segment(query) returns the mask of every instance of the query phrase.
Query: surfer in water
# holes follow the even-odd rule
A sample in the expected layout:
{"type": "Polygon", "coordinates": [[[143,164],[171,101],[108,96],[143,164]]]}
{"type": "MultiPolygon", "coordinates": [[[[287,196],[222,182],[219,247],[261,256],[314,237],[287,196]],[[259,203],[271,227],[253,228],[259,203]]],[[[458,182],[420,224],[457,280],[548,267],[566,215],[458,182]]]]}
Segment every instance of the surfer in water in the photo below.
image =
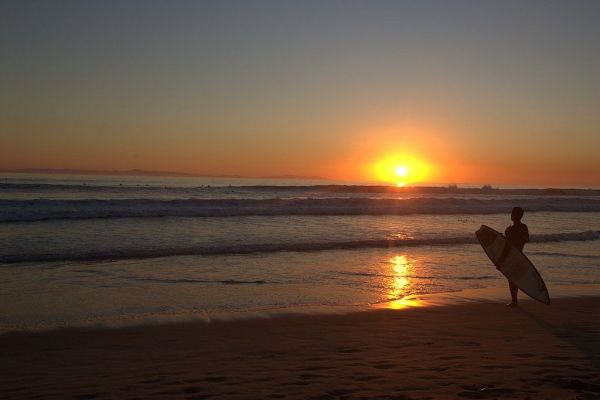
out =
{"type": "MultiPolygon", "coordinates": [[[[513,207],[511,214],[511,219],[514,223],[505,229],[505,235],[508,240],[499,260],[498,264],[501,264],[504,259],[508,254],[511,244],[513,245],[521,251],[523,250],[525,243],[529,242],[529,234],[527,225],[523,224],[521,220],[525,211],[520,207],[513,207]]],[[[517,298],[518,288],[512,281],[508,280],[511,297],[511,302],[506,305],[510,307],[518,307],[518,302],[517,298]]]]}

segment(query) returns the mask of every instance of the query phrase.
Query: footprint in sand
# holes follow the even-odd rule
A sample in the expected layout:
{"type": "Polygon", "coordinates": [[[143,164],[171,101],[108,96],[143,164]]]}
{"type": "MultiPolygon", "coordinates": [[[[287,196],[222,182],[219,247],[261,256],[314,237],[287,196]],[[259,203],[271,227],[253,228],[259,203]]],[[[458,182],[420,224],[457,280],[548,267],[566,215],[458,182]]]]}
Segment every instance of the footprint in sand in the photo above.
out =
{"type": "Polygon", "coordinates": [[[90,394],[81,394],[77,396],[76,395],[76,399],[81,400],[88,400],[95,399],[97,398],[99,394],[97,393],[92,393],[90,394]]]}
{"type": "Polygon", "coordinates": [[[382,362],[382,363],[373,364],[375,365],[372,367],[379,369],[388,369],[393,367],[394,365],[394,364],[386,362],[382,362]]]}
{"type": "Polygon", "coordinates": [[[199,393],[204,391],[205,389],[201,387],[187,387],[183,389],[183,393],[190,394],[194,394],[199,393]]]}
{"type": "Polygon", "coordinates": [[[341,388],[337,388],[328,392],[329,395],[338,397],[340,396],[344,396],[352,393],[356,391],[357,390],[351,389],[341,388]]]}
{"type": "Polygon", "coordinates": [[[491,386],[461,386],[465,391],[457,393],[457,396],[465,398],[480,399],[493,398],[504,395],[514,394],[520,391],[510,388],[496,388],[490,385],[491,386]]]}
{"type": "Polygon", "coordinates": [[[353,362],[355,363],[351,363],[347,364],[347,366],[354,367],[360,367],[365,365],[364,363],[360,362],[353,362]]]}
{"type": "Polygon", "coordinates": [[[317,371],[333,369],[333,367],[329,366],[310,365],[305,367],[304,370],[311,371],[317,371]]]}
{"type": "Polygon", "coordinates": [[[322,378],[324,377],[323,375],[308,373],[303,373],[299,375],[298,374],[298,379],[303,380],[309,380],[322,378]]]}
{"type": "Polygon", "coordinates": [[[534,354],[528,353],[514,353],[513,355],[520,358],[529,358],[534,357],[534,354]]]}
{"type": "Polygon", "coordinates": [[[481,346],[481,344],[477,342],[467,341],[459,341],[455,343],[461,346],[465,346],[469,347],[476,346],[481,346]]]}
{"type": "Polygon", "coordinates": [[[268,382],[274,380],[274,378],[272,377],[263,377],[255,379],[256,382],[268,382]]]}
{"type": "Polygon", "coordinates": [[[571,357],[565,356],[548,356],[543,358],[546,360],[561,361],[563,361],[571,360],[571,357]]]}
{"type": "Polygon", "coordinates": [[[346,348],[340,348],[336,349],[337,352],[342,353],[348,354],[360,352],[360,349],[348,347],[344,347],[346,348]]]}
{"type": "Polygon", "coordinates": [[[208,382],[215,383],[219,383],[224,382],[228,379],[226,377],[222,376],[218,376],[216,377],[208,377],[203,379],[203,381],[208,382]]]}
{"type": "Polygon", "coordinates": [[[513,367],[514,366],[506,365],[485,365],[481,367],[484,369],[490,370],[497,369],[512,369],[513,367]]]}
{"type": "Polygon", "coordinates": [[[467,357],[461,356],[443,356],[438,358],[438,359],[443,360],[455,360],[464,359],[467,357]]]}
{"type": "Polygon", "coordinates": [[[382,378],[381,376],[375,375],[367,375],[365,376],[357,376],[353,377],[354,380],[362,382],[367,382],[382,378]]]}

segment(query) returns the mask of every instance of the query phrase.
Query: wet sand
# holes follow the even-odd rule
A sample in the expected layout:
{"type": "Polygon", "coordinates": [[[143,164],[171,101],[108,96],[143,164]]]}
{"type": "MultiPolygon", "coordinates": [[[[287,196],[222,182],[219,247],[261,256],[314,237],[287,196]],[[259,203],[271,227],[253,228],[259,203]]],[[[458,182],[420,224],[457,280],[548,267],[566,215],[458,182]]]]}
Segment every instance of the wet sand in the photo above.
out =
{"type": "Polygon", "coordinates": [[[0,399],[34,398],[119,399],[177,398],[188,399],[222,398],[241,399],[355,399],[366,398],[389,399],[600,399],[600,297],[558,298],[549,306],[525,300],[519,309],[506,308],[501,302],[476,302],[438,307],[420,307],[397,310],[380,310],[339,315],[294,315],[265,319],[180,323],[112,329],[66,329],[35,333],[9,333],[0,336],[0,399]]]}

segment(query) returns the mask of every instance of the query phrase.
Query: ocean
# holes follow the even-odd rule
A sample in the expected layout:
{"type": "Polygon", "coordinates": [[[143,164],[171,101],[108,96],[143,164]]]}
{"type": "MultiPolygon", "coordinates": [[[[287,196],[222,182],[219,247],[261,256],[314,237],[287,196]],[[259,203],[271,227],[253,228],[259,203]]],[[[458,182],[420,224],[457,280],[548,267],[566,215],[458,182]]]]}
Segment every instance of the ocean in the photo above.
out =
{"type": "Polygon", "coordinates": [[[219,316],[391,305],[413,296],[506,286],[506,281],[491,264],[473,235],[482,223],[502,232],[510,223],[510,211],[513,206],[523,206],[532,241],[525,246],[525,252],[544,277],[552,297],[553,289],[600,284],[600,190],[576,190],[445,188],[396,188],[286,179],[241,179],[4,174],[0,178],[0,332],[86,325],[118,325],[191,319],[211,319],[219,316]]]}

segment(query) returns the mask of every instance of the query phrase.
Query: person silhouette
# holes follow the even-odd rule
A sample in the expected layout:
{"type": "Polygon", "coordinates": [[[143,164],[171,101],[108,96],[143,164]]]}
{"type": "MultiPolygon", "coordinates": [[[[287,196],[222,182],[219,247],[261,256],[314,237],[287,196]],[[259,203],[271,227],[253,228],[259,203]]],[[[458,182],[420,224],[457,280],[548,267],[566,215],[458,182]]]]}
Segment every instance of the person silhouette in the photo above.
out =
{"type": "MultiPolygon", "coordinates": [[[[529,233],[527,225],[521,222],[524,212],[523,208],[519,207],[514,207],[511,212],[511,219],[514,223],[505,229],[506,243],[504,250],[499,259],[498,265],[501,265],[508,254],[510,249],[511,244],[521,251],[523,251],[525,243],[529,242],[529,233]]],[[[517,297],[518,293],[518,286],[509,280],[508,280],[511,297],[511,302],[506,305],[510,307],[518,307],[518,301],[517,297]]]]}

